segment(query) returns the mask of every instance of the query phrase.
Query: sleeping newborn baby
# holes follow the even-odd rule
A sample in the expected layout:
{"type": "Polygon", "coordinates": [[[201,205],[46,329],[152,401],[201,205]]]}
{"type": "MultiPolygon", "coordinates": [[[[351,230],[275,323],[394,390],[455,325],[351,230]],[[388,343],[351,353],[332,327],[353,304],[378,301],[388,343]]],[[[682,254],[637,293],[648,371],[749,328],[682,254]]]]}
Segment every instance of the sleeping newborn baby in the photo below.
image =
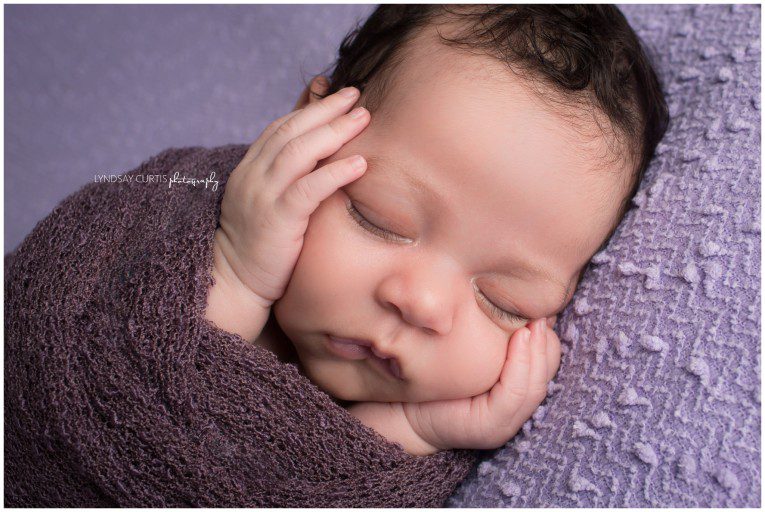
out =
{"type": "Polygon", "coordinates": [[[561,6],[419,6],[389,5],[378,7],[350,44],[346,41],[331,79],[316,76],[300,97],[294,111],[272,123],[251,146],[226,185],[214,247],[214,285],[209,292],[206,316],[213,323],[277,354],[282,361],[297,363],[301,372],[363,422],[415,455],[453,448],[495,449],[511,439],[542,401],[560,362],[560,342],[552,329],[557,315],[567,306],[591,257],[605,245],[623,216],[662,132],[656,113],[665,105],[655,74],[634,33],[615,6],[561,6]],[[532,17],[538,33],[522,31],[532,17]]]}

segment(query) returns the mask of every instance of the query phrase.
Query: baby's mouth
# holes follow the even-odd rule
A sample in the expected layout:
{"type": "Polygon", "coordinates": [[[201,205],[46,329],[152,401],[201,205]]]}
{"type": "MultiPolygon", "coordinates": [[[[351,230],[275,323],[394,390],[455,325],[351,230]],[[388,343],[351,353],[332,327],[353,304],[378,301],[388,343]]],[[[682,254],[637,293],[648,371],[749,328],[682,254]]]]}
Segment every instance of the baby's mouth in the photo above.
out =
{"type": "Polygon", "coordinates": [[[366,359],[372,355],[373,355],[368,345],[364,342],[360,340],[355,340],[335,337],[331,335],[328,335],[328,345],[333,353],[341,357],[352,360],[359,360],[366,359]]]}
{"type": "Polygon", "coordinates": [[[360,340],[335,337],[328,334],[327,341],[327,345],[329,350],[340,357],[351,360],[356,360],[369,359],[384,370],[393,377],[400,380],[402,379],[400,365],[395,357],[380,353],[371,342],[364,340],[360,340]]]}
{"type": "Polygon", "coordinates": [[[372,354],[370,358],[374,364],[376,364],[383,368],[385,371],[398,380],[402,380],[400,368],[395,357],[387,358],[381,358],[373,354],[372,354]]]}

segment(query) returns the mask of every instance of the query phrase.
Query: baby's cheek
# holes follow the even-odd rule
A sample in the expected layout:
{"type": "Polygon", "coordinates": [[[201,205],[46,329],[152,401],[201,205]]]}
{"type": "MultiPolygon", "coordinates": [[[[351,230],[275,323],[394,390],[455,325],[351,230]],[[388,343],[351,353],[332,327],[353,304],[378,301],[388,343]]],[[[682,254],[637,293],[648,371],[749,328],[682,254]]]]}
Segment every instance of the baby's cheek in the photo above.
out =
{"type": "Polygon", "coordinates": [[[461,398],[479,395],[490,390],[498,380],[503,366],[507,348],[507,343],[488,343],[482,344],[481,343],[466,347],[456,356],[453,375],[459,375],[461,378],[452,380],[458,384],[454,398],[461,398]]]}

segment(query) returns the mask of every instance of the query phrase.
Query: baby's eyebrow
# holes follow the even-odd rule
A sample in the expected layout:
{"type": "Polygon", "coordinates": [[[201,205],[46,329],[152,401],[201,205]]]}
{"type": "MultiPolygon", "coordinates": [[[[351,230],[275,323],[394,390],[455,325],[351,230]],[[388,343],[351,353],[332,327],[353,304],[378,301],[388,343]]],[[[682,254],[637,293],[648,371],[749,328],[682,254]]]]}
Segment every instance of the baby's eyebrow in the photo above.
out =
{"type": "Polygon", "coordinates": [[[385,167],[393,172],[405,181],[413,189],[421,195],[426,197],[433,203],[441,208],[448,208],[448,203],[442,195],[427,185],[427,183],[418,177],[406,172],[404,164],[398,160],[386,156],[381,154],[376,155],[364,155],[367,162],[367,168],[373,171],[376,168],[385,167]]]}

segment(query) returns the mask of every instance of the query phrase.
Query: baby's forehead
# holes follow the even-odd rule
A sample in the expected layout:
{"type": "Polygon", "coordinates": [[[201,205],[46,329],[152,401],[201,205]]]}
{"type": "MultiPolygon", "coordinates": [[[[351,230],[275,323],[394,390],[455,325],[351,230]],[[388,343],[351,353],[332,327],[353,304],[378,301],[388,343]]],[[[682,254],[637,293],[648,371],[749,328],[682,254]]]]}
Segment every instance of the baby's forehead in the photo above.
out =
{"type": "Polygon", "coordinates": [[[407,42],[384,84],[373,119],[382,124],[395,121],[404,131],[414,130],[427,131],[440,129],[436,121],[430,124],[410,123],[395,116],[396,112],[403,109],[413,109],[427,97],[441,100],[441,104],[433,100],[433,107],[442,113],[440,121],[447,120],[457,122],[469,115],[488,121],[500,115],[500,110],[487,103],[484,108],[473,111],[443,108],[456,101],[490,96],[526,109],[536,109],[540,113],[533,116],[548,115],[558,120],[554,128],[554,135],[562,139],[579,155],[585,155],[591,171],[617,174],[623,169],[632,169],[636,156],[627,139],[599,107],[592,91],[563,92],[549,84],[538,74],[521,65],[502,61],[493,56],[462,50],[445,44],[439,40],[441,35],[455,34],[459,25],[428,26],[407,42]]]}

